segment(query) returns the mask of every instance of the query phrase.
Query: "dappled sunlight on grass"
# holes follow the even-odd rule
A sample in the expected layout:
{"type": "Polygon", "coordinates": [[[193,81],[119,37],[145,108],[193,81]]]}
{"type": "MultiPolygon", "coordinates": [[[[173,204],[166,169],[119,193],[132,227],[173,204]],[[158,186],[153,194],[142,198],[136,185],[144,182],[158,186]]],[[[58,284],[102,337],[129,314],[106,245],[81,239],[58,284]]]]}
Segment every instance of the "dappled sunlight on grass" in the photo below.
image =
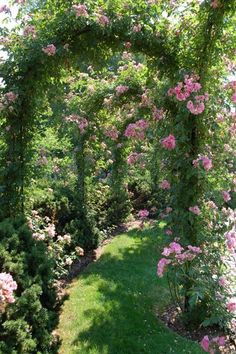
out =
{"type": "Polygon", "coordinates": [[[90,265],[78,279],[74,281],[70,289],[70,295],[64,306],[59,327],[59,333],[62,339],[61,354],[94,354],[106,354],[134,354],[145,353],[156,354],[173,353],[178,354],[187,353],[196,354],[201,352],[198,346],[180,337],[169,330],[156,318],[155,309],[165,306],[170,300],[165,278],[159,280],[156,276],[156,264],[164,236],[161,230],[157,229],[133,230],[117,237],[106,247],[99,261],[90,265]]]}

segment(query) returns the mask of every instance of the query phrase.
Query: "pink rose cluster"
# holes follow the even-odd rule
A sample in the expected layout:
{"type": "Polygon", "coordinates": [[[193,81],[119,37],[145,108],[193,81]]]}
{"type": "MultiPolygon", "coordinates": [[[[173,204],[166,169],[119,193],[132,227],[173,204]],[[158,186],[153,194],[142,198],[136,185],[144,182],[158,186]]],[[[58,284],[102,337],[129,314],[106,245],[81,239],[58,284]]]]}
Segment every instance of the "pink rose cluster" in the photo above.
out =
{"type": "Polygon", "coordinates": [[[236,134],[236,122],[234,122],[230,125],[229,130],[229,134],[232,136],[230,137],[234,137],[236,134]]]}
{"type": "Polygon", "coordinates": [[[232,230],[226,232],[224,235],[226,239],[226,241],[227,247],[229,251],[234,252],[234,251],[236,248],[236,230],[232,229],[232,230]]]}
{"type": "Polygon", "coordinates": [[[10,39],[8,37],[0,36],[0,45],[6,45],[10,43],[10,39]]]}
{"type": "Polygon", "coordinates": [[[236,102],[236,81],[231,81],[228,85],[227,83],[227,87],[231,88],[233,91],[232,100],[235,104],[236,102]]]}
{"type": "Polygon", "coordinates": [[[100,14],[102,15],[99,15],[98,19],[98,23],[102,26],[104,27],[108,25],[110,22],[109,18],[105,15],[104,14],[100,14]]]}
{"type": "Polygon", "coordinates": [[[152,115],[154,120],[159,121],[162,119],[163,119],[164,115],[164,110],[162,109],[157,109],[157,108],[155,105],[152,109],[152,115]]]}
{"type": "Polygon", "coordinates": [[[169,190],[171,187],[170,183],[166,180],[164,180],[159,184],[159,188],[165,190],[169,190]]]}
{"type": "Polygon", "coordinates": [[[198,166],[200,161],[202,162],[202,165],[205,170],[208,171],[213,167],[212,162],[212,160],[206,156],[200,156],[195,160],[193,160],[193,166],[196,167],[198,166]]]}
{"type": "Polygon", "coordinates": [[[148,128],[149,127],[149,123],[146,121],[142,119],[141,119],[134,123],[130,123],[126,129],[124,133],[125,136],[129,138],[136,138],[142,140],[145,138],[145,132],[148,128]]]}
{"type": "Polygon", "coordinates": [[[17,288],[17,283],[15,282],[10,274],[3,272],[5,273],[0,273],[0,304],[10,303],[14,303],[15,301],[13,294],[13,293],[17,288]]]}
{"type": "Polygon", "coordinates": [[[196,215],[200,215],[201,213],[201,212],[200,208],[196,205],[192,207],[189,207],[189,211],[196,215]]]}
{"type": "Polygon", "coordinates": [[[227,202],[231,200],[231,197],[229,191],[222,191],[222,196],[225,202],[227,202]]]}
{"type": "Polygon", "coordinates": [[[211,200],[208,200],[206,203],[207,206],[211,209],[218,209],[217,205],[211,200]]]}
{"type": "Polygon", "coordinates": [[[208,336],[204,336],[200,343],[201,348],[206,352],[211,354],[215,354],[219,347],[224,347],[225,345],[225,337],[223,336],[219,336],[215,337],[210,340],[208,336]]]}
{"type": "Polygon", "coordinates": [[[143,107],[149,107],[151,104],[151,97],[150,99],[147,89],[141,96],[141,102],[140,106],[143,107]]]}
{"type": "Polygon", "coordinates": [[[144,210],[140,210],[138,213],[138,217],[141,219],[146,219],[149,215],[149,211],[145,209],[144,210]]]}
{"type": "Polygon", "coordinates": [[[223,287],[224,287],[228,286],[228,282],[226,278],[224,277],[220,277],[218,281],[218,284],[223,287]]]}
{"type": "Polygon", "coordinates": [[[68,116],[67,116],[64,118],[66,122],[75,122],[78,126],[80,130],[81,135],[82,134],[84,133],[86,128],[88,127],[89,123],[87,119],[80,116],[76,114],[72,114],[68,116]]]}
{"type": "Polygon", "coordinates": [[[157,273],[158,277],[161,277],[159,278],[163,277],[167,265],[171,264],[171,260],[166,258],[161,258],[159,262],[158,261],[157,269],[157,273]]]}
{"type": "Polygon", "coordinates": [[[233,298],[229,299],[229,300],[226,305],[229,312],[236,313],[236,298],[233,298]]]}
{"type": "Polygon", "coordinates": [[[36,31],[35,26],[29,25],[25,27],[23,33],[24,36],[27,37],[32,36],[32,38],[36,38],[36,31]]]}
{"type": "Polygon", "coordinates": [[[11,14],[10,8],[6,5],[1,5],[0,8],[0,13],[11,14]]]}
{"type": "Polygon", "coordinates": [[[55,48],[54,44],[51,44],[47,45],[48,46],[42,48],[42,51],[49,56],[54,56],[56,53],[56,46],[55,48]]]}
{"type": "Polygon", "coordinates": [[[8,92],[4,95],[5,101],[9,104],[14,103],[18,97],[19,96],[12,91],[11,91],[9,92],[8,92]]]}
{"type": "Polygon", "coordinates": [[[77,18],[80,17],[86,17],[88,16],[87,7],[87,6],[83,4],[79,4],[77,5],[73,5],[72,7],[75,12],[77,18]]]}
{"type": "Polygon", "coordinates": [[[185,75],[184,80],[184,82],[179,82],[177,86],[168,90],[168,96],[175,96],[178,101],[185,101],[188,97],[189,99],[190,95],[194,92],[198,92],[202,87],[201,84],[197,82],[199,79],[200,78],[195,75],[189,76],[190,75],[185,75]]]}
{"type": "Polygon", "coordinates": [[[166,149],[169,150],[173,150],[176,146],[176,140],[174,135],[171,134],[165,138],[164,137],[161,141],[162,146],[166,149]]]}
{"type": "Polygon", "coordinates": [[[142,156],[142,155],[143,154],[134,152],[130,154],[127,159],[127,163],[130,165],[134,164],[140,160],[142,156]]]}
{"type": "MultiPolygon", "coordinates": [[[[184,82],[179,82],[177,86],[168,90],[168,96],[175,96],[178,101],[186,101],[191,95],[192,94],[198,92],[202,87],[200,83],[198,82],[199,78],[198,76],[194,75],[188,76],[190,75],[186,75],[184,78],[184,82]]],[[[194,96],[194,103],[191,99],[187,103],[187,107],[190,112],[195,115],[201,114],[204,111],[205,107],[204,101],[209,100],[209,96],[206,92],[204,95],[198,95],[194,96]]]]}
{"type": "Polygon", "coordinates": [[[33,239],[37,241],[44,241],[45,239],[46,238],[44,233],[36,232],[35,231],[32,235],[33,239]]]}
{"type": "Polygon", "coordinates": [[[114,126],[112,126],[110,127],[105,130],[105,135],[110,138],[114,141],[118,139],[119,133],[116,127],[114,126]]]}
{"type": "Polygon", "coordinates": [[[45,229],[46,232],[50,238],[54,238],[56,234],[55,225],[53,224],[48,224],[48,225],[45,229]]]}
{"type": "Polygon", "coordinates": [[[201,95],[195,96],[195,103],[191,100],[187,102],[187,107],[190,112],[194,115],[198,115],[202,113],[204,111],[205,107],[204,101],[207,101],[209,99],[209,95],[206,93],[203,95],[201,95]]]}
{"type": "Polygon", "coordinates": [[[201,253],[202,253],[202,251],[200,247],[188,245],[185,249],[177,242],[175,241],[170,243],[168,247],[165,247],[162,253],[163,256],[168,257],[172,257],[170,258],[161,258],[157,266],[157,273],[158,277],[163,277],[164,272],[166,267],[168,264],[177,265],[182,264],[187,261],[192,261],[195,257],[201,253]]]}
{"type": "Polygon", "coordinates": [[[115,88],[116,94],[118,96],[119,96],[128,91],[129,89],[129,87],[124,85],[120,85],[115,88]]]}
{"type": "Polygon", "coordinates": [[[132,29],[134,33],[137,33],[141,31],[142,29],[142,25],[140,24],[136,24],[132,27],[134,28],[132,29]]]}
{"type": "Polygon", "coordinates": [[[6,93],[5,94],[1,100],[0,101],[0,110],[1,110],[8,107],[9,110],[11,110],[14,108],[10,105],[12,104],[17,100],[18,96],[19,95],[13,92],[14,91],[10,91],[6,93]]]}

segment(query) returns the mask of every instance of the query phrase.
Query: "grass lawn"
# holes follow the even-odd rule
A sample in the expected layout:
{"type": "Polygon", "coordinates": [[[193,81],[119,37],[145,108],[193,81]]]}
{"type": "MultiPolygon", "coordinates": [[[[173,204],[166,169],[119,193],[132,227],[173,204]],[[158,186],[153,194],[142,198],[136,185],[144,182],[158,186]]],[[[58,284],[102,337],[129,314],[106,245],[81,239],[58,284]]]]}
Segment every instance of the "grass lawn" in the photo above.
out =
{"type": "Polygon", "coordinates": [[[139,354],[143,353],[156,354],[186,354],[202,354],[203,352],[197,344],[182,338],[167,328],[160,322],[155,314],[157,308],[161,308],[170,301],[169,295],[165,278],[159,280],[156,275],[156,266],[162,245],[164,236],[161,227],[150,229],[144,231],[134,230],[116,237],[105,248],[102,256],[96,263],[90,264],[83,274],[71,284],[69,291],[69,298],[65,302],[63,307],[58,330],[62,343],[59,354],[139,354]]]}

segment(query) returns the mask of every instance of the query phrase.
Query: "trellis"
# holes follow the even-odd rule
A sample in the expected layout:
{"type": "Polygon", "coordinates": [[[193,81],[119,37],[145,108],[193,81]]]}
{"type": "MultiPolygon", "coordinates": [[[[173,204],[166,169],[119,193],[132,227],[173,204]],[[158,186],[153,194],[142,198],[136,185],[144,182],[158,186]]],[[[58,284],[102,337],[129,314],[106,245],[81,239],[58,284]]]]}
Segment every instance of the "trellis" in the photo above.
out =
{"type": "MultiPolygon", "coordinates": [[[[36,125],[38,113],[40,109],[40,100],[47,91],[51,80],[56,81],[60,79],[60,70],[74,65],[75,61],[80,61],[80,65],[100,59],[105,61],[113,52],[120,51],[124,42],[132,42],[132,52],[144,53],[149,59],[149,65],[155,65],[161,76],[165,77],[172,86],[186,73],[194,72],[200,76],[202,86],[205,91],[208,87],[211,80],[209,73],[214,61],[220,60],[217,56],[217,47],[222,36],[223,30],[235,9],[235,0],[221,0],[219,8],[213,8],[210,1],[204,1],[199,12],[199,31],[195,39],[195,45],[185,52],[185,56],[181,56],[181,49],[178,45],[178,40],[170,42],[168,31],[164,31],[157,37],[151,19],[145,17],[146,22],[150,21],[148,28],[141,28],[137,31],[133,32],[134,19],[129,16],[119,16],[114,13],[109,13],[110,22],[104,25],[99,24],[93,19],[77,19],[70,9],[50,23],[53,29],[51,34],[45,35],[39,32],[37,40],[26,40],[23,47],[19,46],[2,68],[5,84],[5,92],[14,92],[18,97],[12,110],[8,110],[4,112],[7,130],[5,134],[6,149],[2,199],[3,216],[15,216],[24,211],[24,188],[28,182],[30,158],[30,144],[36,125]],[[41,49],[51,43],[55,45],[57,50],[55,56],[47,56],[41,49]]],[[[189,215],[189,207],[198,199],[202,199],[205,181],[196,174],[192,173],[192,161],[199,153],[206,140],[207,133],[204,125],[208,119],[197,119],[188,111],[167,98],[164,107],[168,109],[172,129],[180,133],[178,137],[178,150],[171,159],[172,181],[175,186],[175,193],[172,201],[175,210],[173,221],[175,231],[179,236],[183,236],[193,245],[198,244],[199,222],[189,215]]],[[[188,307],[188,297],[191,282],[184,284],[186,291],[186,310],[188,307]]],[[[141,16],[134,16],[137,23],[141,16]]]]}

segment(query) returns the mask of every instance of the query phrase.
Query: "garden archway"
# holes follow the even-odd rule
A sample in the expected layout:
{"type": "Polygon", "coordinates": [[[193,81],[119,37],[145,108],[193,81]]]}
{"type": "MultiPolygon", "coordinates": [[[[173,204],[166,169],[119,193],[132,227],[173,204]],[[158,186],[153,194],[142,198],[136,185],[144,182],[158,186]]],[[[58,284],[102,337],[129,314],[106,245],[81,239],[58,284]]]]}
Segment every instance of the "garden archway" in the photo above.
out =
{"type": "MultiPolygon", "coordinates": [[[[54,6],[55,16],[45,16],[45,11],[49,11],[48,5],[44,9],[44,20],[38,24],[37,38],[33,33],[26,37],[18,36],[9,58],[1,67],[5,84],[3,91],[6,104],[1,114],[4,123],[5,155],[1,203],[2,217],[15,216],[24,211],[24,188],[29,183],[31,154],[31,143],[43,105],[43,100],[52,83],[56,84],[60,79],[62,71],[94,63],[105,65],[114,53],[121,51],[124,43],[129,43],[133,52],[145,54],[149,65],[156,68],[163,80],[162,95],[162,107],[168,110],[168,120],[166,128],[172,140],[161,146],[165,147],[164,156],[171,182],[166,181],[164,189],[170,189],[172,193],[171,202],[171,229],[169,235],[173,235],[169,248],[165,248],[162,255],[170,258],[161,258],[158,267],[158,275],[162,277],[166,265],[173,273],[173,283],[181,292],[182,308],[190,321],[194,318],[199,324],[203,320],[198,315],[203,313],[207,322],[223,309],[228,317],[227,307],[218,303],[219,308],[215,310],[218,287],[212,276],[212,269],[217,273],[217,279],[224,274],[226,267],[218,261],[227,247],[224,237],[225,227],[215,220],[209,205],[211,197],[219,199],[219,207],[224,208],[224,203],[231,199],[228,190],[233,182],[222,183],[222,176],[216,193],[207,190],[212,177],[217,179],[214,169],[208,173],[212,166],[209,157],[213,157],[213,165],[219,163],[217,144],[219,140],[223,150],[224,139],[219,139],[221,125],[215,120],[220,104],[213,99],[219,95],[217,91],[222,83],[220,67],[224,50],[232,56],[230,45],[226,43],[233,31],[230,19],[235,9],[235,0],[217,0],[193,1],[197,8],[193,24],[190,12],[177,31],[171,31],[164,21],[158,28],[157,24],[162,8],[152,2],[141,1],[127,14],[124,6],[123,11],[119,5],[122,1],[117,0],[118,7],[108,7],[104,10],[94,11],[93,0],[89,9],[83,5],[68,5],[58,1],[48,1],[54,6]],[[190,83],[191,87],[187,95],[177,97],[177,93],[187,93],[182,89],[190,83]],[[197,111],[193,105],[207,101],[206,96],[211,99],[197,111]],[[211,141],[211,127],[215,133],[215,140],[208,150],[207,146],[211,141]],[[183,250],[182,257],[189,257],[176,262],[175,251],[177,255],[183,250]],[[196,263],[190,263],[197,255],[199,256],[196,263]],[[209,163],[205,169],[202,158],[209,163]],[[181,244],[176,244],[176,236],[180,239],[181,244]],[[193,89],[193,84],[197,84],[197,90],[193,89]],[[225,28],[228,36],[223,35],[225,28]],[[213,299],[210,305],[209,296],[213,299]],[[186,37],[189,41],[186,47],[186,37]],[[218,68],[220,74],[215,73],[218,68]]],[[[222,99],[224,107],[230,106],[226,93],[222,99]]],[[[231,230],[227,236],[232,243],[231,230]]],[[[229,126],[224,125],[225,132],[229,126]]],[[[162,4],[170,3],[164,0],[162,4]]],[[[176,298],[181,298],[177,293],[176,298]]]]}
{"type": "MultiPolygon", "coordinates": [[[[161,72],[167,74],[173,72],[173,68],[178,68],[175,48],[170,49],[168,45],[168,39],[165,33],[157,37],[153,29],[140,29],[129,16],[118,17],[114,12],[109,14],[109,20],[105,15],[101,15],[88,21],[86,16],[77,18],[75,12],[72,8],[63,13],[59,14],[50,25],[54,29],[51,34],[39,33],[37,38],[26,39],[14,54],[14,60],[11,56],[3,68],[3,78],[5,82],[5,92],[11,92],[18,97],[13,105],[13,109],[5,111],[7,131],[5,135],[7,148],[6,153],[2,200],[2,204],[5,211],[4,216],[13,216],[24,211],[24,187],[27,182],[27,173],[30,160],[30,144],[37,119],[40,112],[40,100],[47,90],[51,80],[60,80],[60,70],[69,66],[79,59],[82,63],[96,60],[100,56],[105,60],[110,50],[119,50],[125,41],[131,41],[133,52],[143,52],[153,60],[161,72]],[[50,48],[55,48],[55,53],[50,52],[50,48]],[[42,48],[47,48],[48,52],[43,52],[42,48]]],[[[153,15],[151,12],[150,23],[153,15]]]]}

